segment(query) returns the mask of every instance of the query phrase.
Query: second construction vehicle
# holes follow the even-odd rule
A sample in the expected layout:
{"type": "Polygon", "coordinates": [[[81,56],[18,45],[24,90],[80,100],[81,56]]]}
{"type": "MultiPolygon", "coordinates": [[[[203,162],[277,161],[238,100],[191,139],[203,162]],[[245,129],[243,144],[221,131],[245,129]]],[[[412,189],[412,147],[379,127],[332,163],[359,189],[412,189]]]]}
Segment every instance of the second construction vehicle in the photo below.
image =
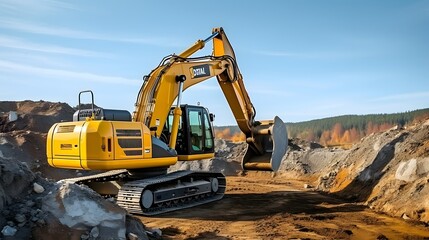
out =
{"type": "Polygon", "coordinates": [[[200,40],[180,54],[166,56],[158,66],[147,75],[137,97],[136,108],[132,115],[128,111],[94,108],[94,99],[91,90],[92,100],[92,109],[80,109],[75,113],[73,122],[63,122],[54,124],[49,131],[47,139],[47,158],[50,165],[56,168],[95,170],[111,170],[100,174],[66,180],[77,183],[86,184],[101,194],[116,196],[117,203],[132,213],[152,215],[198,205],[220,199],[224,195],[226,182],[223,173],[180,171],[167,174],[167,168],[179,161],[189,161],[213,158],[214,152],[213,115],[201,106],[181,105],[181,98],[184,90],[215,76],[225,96],[240,129],[245,134],[248,147],[242,162],[243,170],[275,171],[279,168],[281,161],[287,150],[288,140],[285,124],[278,116],[273,120],[255,121],[255,111],[244,85],[243,79],[238,67],[233,49],[222,28],[214,28],[211,36],[204,40],[200,40]],[[192,57],[190,56],[204,47],[208,41],[213,41],[213,52],[210,56],[192,57]]]}

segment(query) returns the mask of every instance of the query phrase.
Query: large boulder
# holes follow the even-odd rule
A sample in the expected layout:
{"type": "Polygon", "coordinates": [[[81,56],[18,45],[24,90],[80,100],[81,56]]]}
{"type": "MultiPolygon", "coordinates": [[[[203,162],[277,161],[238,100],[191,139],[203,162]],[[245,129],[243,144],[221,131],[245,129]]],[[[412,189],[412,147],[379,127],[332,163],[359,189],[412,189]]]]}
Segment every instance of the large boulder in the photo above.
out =
{"type": "Polygon", "coordinates": [[[94,238],[107,239],[126,239],[126,211],[113,203],[106,200],[95,192],[87,187],[65,182],[59,182],[56,190],[44,197],[43,202],[42,210],[52,215],[63,225],[71,229],[86,231],[97,236],[94,238]]]}

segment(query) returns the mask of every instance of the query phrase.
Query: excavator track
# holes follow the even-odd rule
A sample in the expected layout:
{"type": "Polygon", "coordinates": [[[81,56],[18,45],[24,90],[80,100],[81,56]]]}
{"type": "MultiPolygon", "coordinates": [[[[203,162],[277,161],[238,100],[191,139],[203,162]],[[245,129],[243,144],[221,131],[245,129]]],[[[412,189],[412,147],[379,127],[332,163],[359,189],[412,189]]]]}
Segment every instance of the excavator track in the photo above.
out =
{"type": "Polygon", "coordinates": [[[63,181],[72,183],[89,185],[91,183],[103,183],[111,181],[119,181],[121,186],[116,197],[117,204],[127,210],[129,213],[150,216],[192,207],[222,199],[224,195],[226,184],[225,176],[220,173],[185,171],[179,171],[154,177],[136,180],[129,179],[129,174],[127,170],[114,170],[103,173],[81,177],[65,179],[63,181]]]}
{"type": "Polygon", "coordinates": [[[223,197],[226,187],[225,175],[219,173],[184,171],[178,171],[166,175],[145,179],[128,182],[122,186],[117,197],[117,204],[125,209],[130,213],[150,216],[192,207],[214,201],[219,200],[223,197]]]}

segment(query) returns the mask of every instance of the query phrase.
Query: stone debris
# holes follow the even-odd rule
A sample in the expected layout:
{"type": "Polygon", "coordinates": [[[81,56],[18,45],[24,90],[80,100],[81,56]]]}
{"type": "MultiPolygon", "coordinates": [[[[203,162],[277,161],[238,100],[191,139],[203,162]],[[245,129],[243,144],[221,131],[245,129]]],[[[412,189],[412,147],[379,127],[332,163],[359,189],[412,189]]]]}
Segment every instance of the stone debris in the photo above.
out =
{"type": "Polygon", "coordinates": [[[16,121],[18,119],[18,115],[16,111],[10,111],[8,115],[8,121],[11,122],[16,121]]]}
{"type": "Polygon", "coordinates": [[[404,213],[402,216],[402,218],[406,220],[410,220],[411,219],[408,215],[404,213]]]}
{"type": "Polygon", "coordinates": [[[241,165],[241,160],[245,153],[247,147],[245,142],[239,143],[235,143],[221,139],[215,139],[215,157],[211,159],[202,160],[198,161],[180,161],[175,164],[169,168],[169,172],[181,170],[203,171],[218,172],[222,173],[227,176],[236,176],[242,170],[241,165]]]}
{"type": "Polygon", "coordinates": [[[114,204],[103,199],[102,197],[92,190],[85,186],[81,186],[65,182],[60,182],[56,187],[57,189],[53,194],[47,195],[43,198],[42,210],[51,214],[59,220],[61,224],[73,229],[91,229],[90,238],[91,234],[98,235],[102,238],[110,238],[125,239],[126,228],[125,221],[126,211],[114,204]]]}
{"type": "Polygon", "coordinates": [[[395,174],[395,178],[399,180],[402,180],[407,182],[411,182],[416,180],[425,176],[429,173],[429,157],[425,157],[423,158],[417,158],[419,159],[414,158],[407,161],[402,161],[400,162],[395,174]]]}
{"type": "Polygon", "coordinates": [[[15,219],[18,223],[22,223],[26,221],[26,219],[25,215],[21,214],[17,214],[15,215],[15,219]]]}
{"type": "Polygon", "coordinates": [[[129,240],[139,240],[139,238],[136,234],[132,233],[128,233],[127,238],[129,240]]]}
{"type": "Polygon", "coordinates": [[[1,232],[3,235],[3,236],[7,237],[8,236],[14,236],[17,231],[17,229],[8,225],[7,225],[5,226],[4,226],[1,232]]]}
{"type": "Polygon", "coordinates": [[[91,239],[92,238],[94,239],[98,238],[98,237],[100,233],[98,227],[93,227],[91,230],[89,235],[91,239]]]}
{"type": "Polygon", "coordinates": [[[155,229],[151,229],[146,231],[147,235],[148,236],[153,239],[162,239],[162,231],[160,229],[156,228],[155,229]]]}
{"type": "Polygon", "coordinates": [[[45,190],[43,186],[42,186],[37,183],[33,183],[33,188],[34,192],[39,193],[43,193],[45,190]]]}

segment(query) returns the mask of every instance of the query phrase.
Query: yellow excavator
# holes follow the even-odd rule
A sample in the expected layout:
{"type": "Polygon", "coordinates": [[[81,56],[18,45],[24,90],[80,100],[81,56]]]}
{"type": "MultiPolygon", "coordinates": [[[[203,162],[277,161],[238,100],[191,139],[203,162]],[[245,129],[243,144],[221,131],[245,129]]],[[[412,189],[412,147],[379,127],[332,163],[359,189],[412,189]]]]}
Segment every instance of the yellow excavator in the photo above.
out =
{"type": "Polygon", "coordinates": [[[214,28],[211,36],[203,40],[199,40],[180,54],[166,56],[155,69],[146,76],[137,97],[135,109],[132,115],[127,111],[106,109],[94,107],[94,96],[91,90],[79,93],[79,108],[73,117],[73,122],[63,122],[54,124],[49,130],[47,138],[47,160],[52,167],[59,168],[91,170],[105,170],[103,173],[65,180],[89,186],[101,194],[115,196],[118,204],[132,213],[147,215],[153,215],[190,207],[218,200],[223,197],[226,186],[225,176],[220,173],[185,171],[167,173],[168,167],[180,161],[188,161],[214,158],[214,137],[212,123],[214,116],[203,106],[181,105],[182,92],[195,85],[215,76],[225,96],[240,129],[245,134],[248,147],[242,162],[243,170],[277,171],[288,147],[288,138],[284,122],[277,116],[272,120],[258,121],[254,119],[256,113],[244,85],[243,79],[238,67],[233,49],[222,28],[214,28]],[[208,41],[213,41],[213,52],[210,56],[190,57],[196,52],[204,47],[208,41]],[[82,93],[91,93],[92,105],[91,109],[80,109],[82,93]]]}

